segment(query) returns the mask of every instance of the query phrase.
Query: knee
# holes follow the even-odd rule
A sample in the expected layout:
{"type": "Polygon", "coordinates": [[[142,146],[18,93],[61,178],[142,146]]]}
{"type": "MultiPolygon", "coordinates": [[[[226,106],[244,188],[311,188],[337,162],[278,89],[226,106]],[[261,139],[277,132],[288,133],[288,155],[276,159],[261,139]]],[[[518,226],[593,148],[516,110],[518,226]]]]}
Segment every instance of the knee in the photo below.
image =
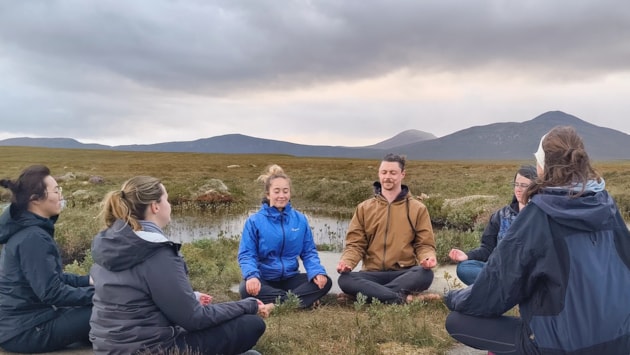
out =
{"type": "Polygon", "coordinates": [[[450,312],[446,318],[445,323],[445,327],[448,333],[450,334],[459,333],[459,324],[461,324],[461,316],[459,312],[453,311],[451,312],[450,312]]]}
{"type": "Polygon", "coordinates": [[[239,285],[239,292],[241,299],[244,299],[251,296],[247,293],[246,287],[246,283],[245,281],[241,281],[239,285]]]}
{"type": "Polygon", "coordinates": [[[266,329],[266,324],[264,320],[260,316],[256,315],[245,315],[244,318],[245,322],[244,322],[248,327],[251,333],[259,337],[263,335],[266,329]]]}
{"type": "Polygon", "coordinates": [[[326,274],[327,281],[323,289],[327,292],[332,288],[332,283],[333,285],[332,279],[328,276],[326,274]]]}
{"type": "Polygon", "coordinates": [[[410,272],[413,272],[419,274],[418,276],[430,282],[432,282],[432,281],[434,277],[434,273],[432,269],[425,269],[421,266],[415,266],[410,269],[410,272]]]}

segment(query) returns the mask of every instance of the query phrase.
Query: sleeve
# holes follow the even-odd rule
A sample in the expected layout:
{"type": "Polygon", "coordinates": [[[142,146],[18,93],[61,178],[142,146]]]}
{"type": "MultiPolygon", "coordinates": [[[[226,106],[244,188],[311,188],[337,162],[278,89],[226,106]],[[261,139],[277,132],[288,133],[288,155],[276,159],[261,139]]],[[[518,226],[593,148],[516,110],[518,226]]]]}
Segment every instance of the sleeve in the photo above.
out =
{"type": "Polygon", "coordinates": [[[88,276],[80,276],[63,273],[60,255],[56,246],[48,235],[43,232],[26,235],[18,247],[17,252],[20,256],[20,266],[23,273],[34,293],[42,303],[52,305],[65,307],[72,306],[88,306],[92,304],[92,298],[95,289],[91,286],[79,287],[88,276]],[[72,282],[67,284],[66,279],[72,282]]]}
{"type": "Polygon", "coordinates": [[[63,272],[62,277],[65,283],[70,285],[74,287],[85,287],[90,286],[89,283],[89,275],[79,275],[68,273],[64,273],[63,272]]]}
{"type": "Polygon", "coordinates": [[[258,229],[250,216],[246,222],[241,237],[238,253],[238,262],[241,269],[241,273],[244,280],[251,278],[261,278],[260,272],[258,268],[258,229]]]}
{"type": "Polygon", "coordinates": [[[204,306],[197,300],[185,270],[184,260],[171,251],[166,249],[154,255],[155,261],[145,269],[145,280],[152,299],[156,305],[169,320],[188,331],[198,330],[218,325],[244,314],[256,314],[258,310],[257,300],[253,298],[248,298],[240,301],[211,304],[204,306]]]}
{"type": "Polygon", "coordinates": [[[494,213],[492,215],[487,226],[485,228],[482,235],[481,240],[481,244],[479,247],[472,250],[466,253],[469,260],[487,261],[490,255],[497,245],[497,237],[499,232],[500,226],[500,209],[494,213]]]}
{"type": "Polygon", "coordinates": [[[319,256],[314,240],[311,229],[305,216],[300,214],[301,223],[305,228],[302,229],[305,230],[303,241],[302,250],[300,256],[304,265],[307,275],[309,281],[321,274],[325,275],[327,274],[325,269],[322,265],[319,256]]]}
{"type": "Polygon", "coordinates": [[[500,243],[496,252],[492,253],[486,265],[476,279],[474,284],[464,289],[451,291],[446,295],[445,302],[449,309],[473,316],[499,316],[529,297],[533,291],[538,276],[548,266],[545,260],[549,250],[553,250],[553,244],[549,224],[540,222],[546,220],[544,213],[538,208],[532,206],[524,210],[515,221],[506,235],[506,243],[500,243]]]}
{"type": "Polygon", "coordinates": [[[344,260],[348,266],[354,269],[358,263],[362,260],[366,252],[368,245],[367,234],[366,236],[364,225],[364,215],[361,206],[360,204],[356,209],[354,214],[349,224],[346,236],[345,247],[340,260],[344,260]]]}
{"type": "Polygon", "coordinates": [[[422,260],[431,257],[436,257],[435,240],[429,213],[426,207],[419,200],[411,200],[417,202],[418,206],[415,226],[416,234],[414,238],[414,248],[418,266],[422,260]]]}

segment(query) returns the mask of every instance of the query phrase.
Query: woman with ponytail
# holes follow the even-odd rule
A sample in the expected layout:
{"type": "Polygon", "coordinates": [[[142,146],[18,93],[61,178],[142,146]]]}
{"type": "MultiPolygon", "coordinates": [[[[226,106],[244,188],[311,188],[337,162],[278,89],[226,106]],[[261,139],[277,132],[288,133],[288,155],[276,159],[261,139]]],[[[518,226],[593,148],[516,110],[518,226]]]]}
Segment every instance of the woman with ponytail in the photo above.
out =
{"type": "Polygon", "coordinates": [[[94,311],[92,315],[90,336],[95,354],[127,354],[139,352],[150,353],[186,353],[190,351],[195,354],[241,354],[252,348],[265,331],[265,322],[260,318],[268,316],[273,305],[265,305],[254,297],[235,302],[210,303],[210,296],[194,292],[189,281],[184,261],[179,253],[180,245],[169,240],[162,230],[171,221],[171,210],[166,189],[159,179],[147,176],[137,176],[126,181],[119,190],[108,193],[105,197],[101,214],[106,228],[95,237],[92,246],[94,263],[91,272],[95,282],[94,311]]]}

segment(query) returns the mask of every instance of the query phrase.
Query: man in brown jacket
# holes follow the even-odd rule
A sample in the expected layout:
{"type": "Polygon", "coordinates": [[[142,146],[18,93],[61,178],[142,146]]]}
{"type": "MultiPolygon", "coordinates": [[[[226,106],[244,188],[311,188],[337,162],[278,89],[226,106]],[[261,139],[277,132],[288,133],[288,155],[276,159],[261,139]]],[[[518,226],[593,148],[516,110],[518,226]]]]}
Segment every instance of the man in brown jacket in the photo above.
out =
{"type": "Polygon", "coordinates": [[[346,246],[337,267],[339,274],[338,283],[343,293],[340,298],[354,298],[360,292],[370,301],[374,298],[384,303],[400,303],[413,300],[414,295],[429,288],[433,280],[433,273],[431,269],[437,265],[435,250],[435,241],[429,214],[424,204],[412,196],[407,186],[402,184],[405,174],[405,157],[393,154],[387,154],[379,166],[379,182],[374,183],[374,196],[358,205],[349,225],[346,237],[346,246]],[[362,270],[358,272],[351,271],[362,261],[362,270]]]}

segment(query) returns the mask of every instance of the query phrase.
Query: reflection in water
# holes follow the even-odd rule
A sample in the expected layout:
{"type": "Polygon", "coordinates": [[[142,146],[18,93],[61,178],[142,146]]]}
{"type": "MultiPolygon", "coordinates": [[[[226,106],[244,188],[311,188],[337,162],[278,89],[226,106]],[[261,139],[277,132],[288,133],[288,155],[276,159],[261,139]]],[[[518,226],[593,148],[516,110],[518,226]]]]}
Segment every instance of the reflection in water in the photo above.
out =
{"type": "MultiPolygon", "coordinates": [[[[172,221],[167,227],[165,231],[173,241],[185,243],[203,239],[211,239],[219,237],[236,238],[240,238],[244,224],[249,215],[257,210],[237,214],[219,213],[195,214],[174,212],[172,216],[172,221]]],[[[342,219],[335,217],[307,214],[315,242],[318,245],[327,244],[333,251],[340,251],[342,248],[350,218],[342,219]]]]}

